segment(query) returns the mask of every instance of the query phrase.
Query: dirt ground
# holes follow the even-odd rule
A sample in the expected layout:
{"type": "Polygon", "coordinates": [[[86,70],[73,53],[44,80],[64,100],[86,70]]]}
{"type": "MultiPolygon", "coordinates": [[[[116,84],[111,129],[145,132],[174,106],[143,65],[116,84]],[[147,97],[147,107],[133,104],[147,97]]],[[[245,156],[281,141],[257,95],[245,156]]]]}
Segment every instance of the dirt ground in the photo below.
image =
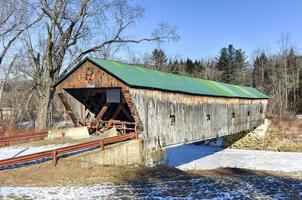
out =
{"type": "Polygon", "coordinates": [[[265,149],[268,150],[281,151],[285,151],[302,152],[302,120],[297,120],[299,119],[284,121],[286,120],[279,120],[275,118],[271,118],[272,122],[272,123],[266,135],[265,142],[265,149]]]}
{"type": "Polygon", "coordinates": [[[121,184],[127,182],[143,181],[153,177],[161,176],[161,178],[167,179],[179,177],[185,177],[189,178],[191,175],[176,169],[165,167],[150,168],[139,166],[129,166],[117,167],[105,166],[83,167],[70,160],[61,160],[55,168],[51,162],[44,163],[16,169],[0,171],[0,185],[5,186],[9,185],[20,186],[40,186],[63,185],[85,185],[101,183],[108,183],[121,184]]]}
{"type": "Polygon", "coordinates": [[[76,162],[71,159],[61,159],[56,167],[52,166],[52,161],[20,168],[0,171],[0,186],[45,186],[68,185],[72,186],[79,185],[87,185],[105,183],[122,184],[132,182],[130,183],[154,182],[161,181],[191,179],[203,177],[207,178],[216,179],[231,177],[241,176],[245,174],[252,174],[262,176],[274,176],[292,179],[296,179],[302,181],[302,173],[287,173],[265,172],[249,170],[229,169],[206,170],[196,171],[189,171],[185,172],[174,168],[168,167],[164,165],[151,168],[140,166],[131,166],[115,167],[97,166],[83,167],[80,163],[76,162]]]}
{"type": "Polygon", "coordinates": [[[242,132],[237,134],[231,135],[224,137],[224,143],[225,147],[233,148],[238,149],[264,150],[272,151],[293,152],[302,152],[302,119],[296,119],[292,118],[288,120],[281,120],[274,117],[269,117],[268,115],[267,120],[268,118],[271,122],[265,135],[258,135],[257,131],[247,132],[242,132]]]}

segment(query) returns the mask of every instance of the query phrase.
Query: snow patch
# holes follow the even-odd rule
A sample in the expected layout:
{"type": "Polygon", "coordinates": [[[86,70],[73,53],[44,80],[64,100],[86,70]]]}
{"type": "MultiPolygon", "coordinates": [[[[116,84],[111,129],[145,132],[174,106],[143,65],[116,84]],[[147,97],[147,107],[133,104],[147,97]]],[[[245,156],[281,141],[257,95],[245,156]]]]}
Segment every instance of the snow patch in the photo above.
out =
{"type": "Polygon", "coordinates": [[[65,187],[67,186],[61,187],[0,187],[0,197],[3,196],[3,199],[11,199],[8,197],[13,197],[29,199],[44,199],[49,200],[56,199],[61,200],[77,199],[84,200],[96,199],[104,197],[108,197],[115,193],[115,188],[109,185],[93,185],[91,186],[87,186],[65,187]]]}
{"type": "Polygon", "coordinates": [[[263,151],[253,150],[231,149],[224,149],[219,147],[203,145],[184,145],[171,148],[167,148],[165,157],[168,165],[178,168],[182,170],[203,170],[221,168],[238,168],[258,170],[283,171],[285,172],[302,171],[302,153],[290,152],[281,152],[263,151]]]}
{"type": "Polygon", "coordinates": [[[269,177],[267,180],[265,177],[252,174],[234,178],[227,177],[217,179],[206,177],[180,180],[145,182],[129,184],[113,185],[115,184],[98,184],[87,186],[68,186],[34,187],[14,187],[10,186],[4,187],[0,187],[0,199],[47,199],[45,200],[52,199],[62,200],[69,199],[89,200],[96,199],[214,199],[218,200],[231,199],[302,199],[301,189],[302,189],[301,181],[284,179],[280,177],[269,177]]]}
{"type": "Polygon", "coordinates": [[[65,147],[71,145],[68,143],[64,143],[66,144],[59,144],[53,145],[55,144],[41,146],[33,147],[35,146],[25,145],[19,146],[15,146],[0,148],[0,160],[6,159],[14,157],[26,155],[39,152],[51,150],[58,148],[65,147]]]}

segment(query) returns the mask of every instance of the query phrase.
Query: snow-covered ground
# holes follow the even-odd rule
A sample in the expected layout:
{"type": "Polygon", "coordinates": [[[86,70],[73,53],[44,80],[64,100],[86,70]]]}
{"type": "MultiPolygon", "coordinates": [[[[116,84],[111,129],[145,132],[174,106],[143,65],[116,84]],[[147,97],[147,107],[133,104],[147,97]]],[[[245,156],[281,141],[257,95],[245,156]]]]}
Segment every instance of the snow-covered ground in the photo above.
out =
{"type": "MultiPolygon", "coordinates": [[[[13,199],[49,199],[65,200],[74,199],[83,200],[106,199],[214,199],[218,200],[247,199],[302,199],[302,181],[298,179],[272,175],[259,175],[252,172],[248,172],[245,174],[239,174],[235,176],[221,174],[216,177],[202,176],[195,178],[164,180],[149,180],[145,182],[131,183],[122,184],[118,185],[107,183],[82,186],[71,186],[59,185],[46,187],[32,186],[28,187],[0,186],[0,199],[8,200],[13,199]]],[[[229,167],[253,169],[279,170],[286,171],[296,171],[302,169],[302,153],[290,153],[270,152],[243,150],[223,149],[217,146],[197,145],[184,145],[166,149],[169,165],[177,167],[184,170],[193,169],[211,169],[221,167],[229,167]]],[[[12,157],[29,146],[23,146],[0,148],[0,155],[3,157],[12,157]]],[[[48,145],[40,147],[30,147],[19,155],[52,149],[68,145],[68,143],[63,145],[48,145]]]]}
{"type": "Polygon", "coordinates": [[[48,187],[0,187],[0,198],[7,199],[23,198],[26,199],[42,199],[51,200],[55,199],[58,200],[77,199],[82,200],[96,199],[101,198],[108,197],[115,193],[115,187],[111,185],[94,185],[90,186],[81,186],[75,187],[77,186],[71,187],[62,186],[48,187]]]}
{"type": "Polygon", "coordinates": [[[176,167],[182,170],[201,170],[205,169],[228,168],[238,168],[260,170],[283,171],[285,172],[302,171],[302,153],[288,152],[280,152],[264,151],[252,150],[230,149],[223,149],[219,147],[215,146],[201,145],[195,145],[185,145],[168,148],[166,150],[166,160],[168,165],[176,167]]]}
{"type": "Polygon", "coordinates": [[[26,144],[18,146],[13,146],[0,148],[0,160],[6,159],[9,158],[16,157],[29,154],[40,152],[44,151],[51,150],[62,147],[68,146],[71,144],[66,143],[64,144],[49,145],[39,146],[30,146],[30,144],[26,144]]]}
{"type": "MultiPolygon", "coordinates": [[[[261,170],[280,171],[289,172],[298,171],[302,171],[302,153],[288,152],[280,152],[264,151],[252,150],[230,149],[224,149],[218,146],[200,145],[183,145],[181,146],[171,147],[166,149],[166,160],[168,165],[184,170],[198,170],[222,168],[237,168],[261,170]]],[[[71,145],[68,143],[63,144],[38,146],[30,146],[28,143],[20,146],[15,146],[0,148],[0,160],[20,156],[38,152],[50,150],[71,145]]]]}
{"type": "Polygon", "coordinates": [[[271,176],[259,176],[251,174],[237,177],[223,177],[218,179],[205,177],[193,179],[164,181],[164,182],[114,185],[112,184],[99,184],[88,186],[66,186],[44,187],[0,187],[0,199],[8,200],[9,199],[46,199],[67,200],[72,199],[83,200],[106,199],[208,199],[221,200],[244,199],[302,199],[302,183],[296,180],[291,180],[283,178],[271,176]]]}

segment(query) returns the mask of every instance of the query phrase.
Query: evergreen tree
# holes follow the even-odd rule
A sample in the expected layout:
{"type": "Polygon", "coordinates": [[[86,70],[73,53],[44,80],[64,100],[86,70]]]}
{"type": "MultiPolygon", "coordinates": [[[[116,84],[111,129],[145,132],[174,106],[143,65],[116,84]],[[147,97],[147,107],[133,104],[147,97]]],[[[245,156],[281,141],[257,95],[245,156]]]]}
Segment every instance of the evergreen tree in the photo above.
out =
{"type": "Polygon", "coordinates": [[[267,69],[268,59],[265,53],[263,51],[261,54],[257,56],[254,62],[254,66],[252,75],[253,77],[253,86],[258,88],[262,90],[264,90],[265,86],[265,82],[268,80],[268,76],[267,69]]]}
{"type": "Polygon", "coordinates": [[[228,53],[226,48],[222,48],[220,51],[220,53],[217,59],[217,66],[216,64],[217,69],[221,71],[225,71],[228,65],[228,53]]]}
{"type": "Polygon", "coordinates": [[[204,69],[202,64],[200,60],[196,60],[194,61],[195,71],[193,73],[194,76],[199,77],[203,77],[203,75],[204,69]]]}
{"type": "Polygon", "coordinates": [[[237,71],[244,72],[246,69],[248,64],[246,60],[247,58],[246,54],[245,53],[245,52],[240,49],[239,49],[235,51],[235,69],[237,69],[237,71]]]}
{"type": "Polygon", "coordinates": [[[240,49],[237,49],[236,51],[235,49],[234,67],[233,78],[232,82],[236,84],[242,85],[245,84],[246,69],[248,65],[247,60],[246,62],[247,56],[246,58],[245,52],[240,49]]]}
{"type": "Polygon", "coordinates": [[[219,55],[217,59],[217,63],[216,67],[222,74],[221,80],[226,83],[243,83],[242,77],[245,71],[247,65],[245,52],[240,49],[235,49],[233,45],[231,44],[226,48],[222,48],[219,55]]]}
{"type": "Polygon", "coordinates": [[[228,48],[227,49],[228,55],[228,59],[230,63],[229,62],[229,67],[233,68],[235,67],[234,64],[235,64],[236,50],[232,44],[229,44],[228,48]]]}
{"type": "Polygon", "coordinates": [[[185,66],[185,69],[186,73],[190,74],[194,74],[193,73],[195,69],[195,66],[192,60],[191,59],[187,59],[185,66]]]}
{"type": "Polygon", "coordinates": [[[156,70],[157,69],[163,69],[164,67],[167,63],[168,59],[165,53],[162,49],[154,49],[152,52],[152,54],[150,58],[153,63],[153,64],[156,70]]]}
{"type": "Polygon", "coordinates": [[[232,52],[232,47],[233,46],[229,45],[229,48],[222,48],[220,52],[220,54],[217,59],[217,66],[216,66],[218,70],[222,72],[221,82],[222,81],[226,83],[230,83],[231,82],[232,66],[232,55],[230,55],[230,52],[232,52]]]}

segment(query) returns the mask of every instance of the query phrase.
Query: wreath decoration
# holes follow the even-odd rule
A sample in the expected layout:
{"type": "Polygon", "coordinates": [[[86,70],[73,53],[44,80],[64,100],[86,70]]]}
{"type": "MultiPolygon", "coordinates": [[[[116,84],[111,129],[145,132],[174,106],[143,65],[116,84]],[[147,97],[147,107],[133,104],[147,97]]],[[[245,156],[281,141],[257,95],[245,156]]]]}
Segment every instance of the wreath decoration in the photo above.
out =
{"type": "Polygon", "coordinates": [[[88,81],[93,79],[94,71],[94,67],[93,66],[89,66],[85,68],[85,76],[86,74],[85,78],[87,81],[88,79],[88,81]]]}

